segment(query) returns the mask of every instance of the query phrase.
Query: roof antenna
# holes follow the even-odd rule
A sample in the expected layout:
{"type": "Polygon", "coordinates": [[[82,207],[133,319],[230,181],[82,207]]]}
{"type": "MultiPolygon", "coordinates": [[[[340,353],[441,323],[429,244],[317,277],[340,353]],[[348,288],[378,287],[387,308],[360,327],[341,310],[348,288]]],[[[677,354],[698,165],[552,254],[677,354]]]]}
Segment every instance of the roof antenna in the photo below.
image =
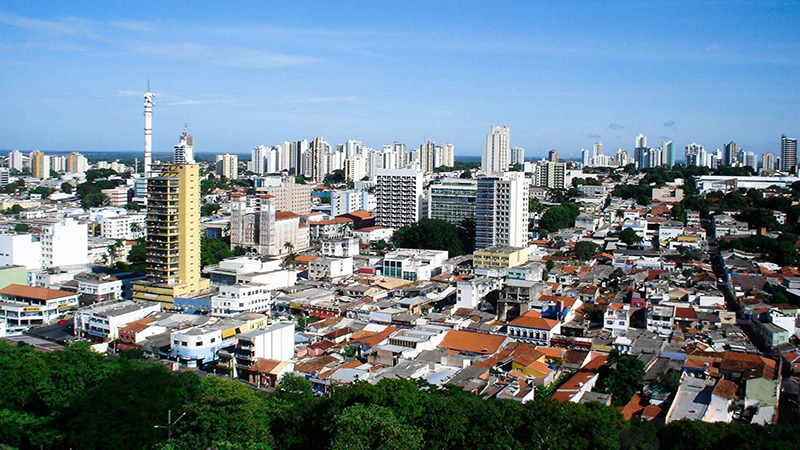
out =
{"type": "Polygon", "coordinates": [[[148,80],[147,83],[147,91],[150,92],[150,80],[148,80]]]}

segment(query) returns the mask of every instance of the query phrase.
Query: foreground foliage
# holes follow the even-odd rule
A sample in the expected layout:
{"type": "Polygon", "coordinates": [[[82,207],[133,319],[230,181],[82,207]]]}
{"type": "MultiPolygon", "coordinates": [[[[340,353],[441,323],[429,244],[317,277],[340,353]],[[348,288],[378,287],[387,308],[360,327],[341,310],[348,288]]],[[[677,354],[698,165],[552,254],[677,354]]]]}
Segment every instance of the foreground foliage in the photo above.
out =
{"type": "Polygon", "coordinates": [[[135,354],[115,359],[93,352],[82,342],[61,351],[46,353],[0,341],[0,448],[29,449],[221,449],[459,449],[463,448],[510,449],[709,449],[746,447],[751,449],[792,448],[799,427],[772,427],[677,422],[661,428],[642,421],[626,422],[616,409],[596,404],[578,404],[539,400],[521,404],[511,401],[487,401],[456,388],[438,389],[422,381],[384,380],[375,385],[359,383],[337,388],[329,397],[315,397],[307,380],[287,376],[274,394],[265,394],[240,383],[212,376],[201,378],[192,373],[173,374],[160,363],[137,359],[135,354]],[[172,412],[172,420],[180,419],[170,428],[167,423],[168,410],[172,412]]]}

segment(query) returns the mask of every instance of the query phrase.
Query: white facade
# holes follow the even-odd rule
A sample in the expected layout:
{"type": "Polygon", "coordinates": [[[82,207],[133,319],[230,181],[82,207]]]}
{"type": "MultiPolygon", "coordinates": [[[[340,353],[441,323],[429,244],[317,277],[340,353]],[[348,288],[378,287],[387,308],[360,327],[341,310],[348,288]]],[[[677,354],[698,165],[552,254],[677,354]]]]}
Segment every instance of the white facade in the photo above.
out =
{"type": "Polygon", "coordinates": [[[161,310],[160,303],[154,302],[135,302],[131,300],[124,301],[107,304],[102,303],[79,309],[75,314],[74,321],[74,328],[76,336],[89,338],[97,340],[113,340],[119,337],[119,329],[134,321],[138,320],[161,310]]]}
{"type": "Polygon", "coordinates": [[[223,176],[229,179],[238,179],[238,155],[226,154],[220,155],[216,155],[215,160],[215,174],[218,176],[223,176]]]}
{"type": "Polygon", "coordinates": [[[40,237],[42,252],[42,263],[43,267],[82,265],[89,263],[88,252],[88,226],[66,217],[57,223],[49,225],[43,227],[40,237]]]}
{"type": "Polygon", "coordinates": [[[359,253],[359,239],[355,237],[345,238],[333,240],[326,240],[322,241],[322,245],[321,252],[323,256],[338,257],[346,257],[357,256],[359,253]]]}
{"type": "Polygon", "coordinates": [[[482,157],[482,170],[485,174],[490,175],[499,172],[507,172],[510,159],[510,150],[509,146],[510,136],[510,130],[508,127],[496,126],[492,126],[490,134],[487,137],[486,146],[484,149],[482,157]]]}
{"type": "Polygon", "coordinates": [[[230,316],[234,316],[242,313],[257,312],[268,312],[272,309],[273,299],[270,291],[267,287],[260,285],[249,285],[238,284],[234,285],[223,285],[219,287],[219,294],[211,298],[212,315],[225,317],[230,316]]]}
{"type": "Polygon", "coordinates": [[[413,169],[382,169],[377,171],[377,182],[376,197],[377,203],[376,214],[377,224],[386,227],[399,228],[417,221],[421,218],[421,201],[423,193],[423,174],[413,169]]]}
{"type": "Polygon", "coordinates": [[[443,262],[448,258],[448,252],[440,250],[416,249],[398,249],[388,253],[384,257],[383,272],[383,276],[405,279],[405,280],[416,281],[428,280],[433,276],[439,275],[442,271],[443,262]]]}
{"type": "Polygon", "coordinates": [[[30,234],[8,234],[2,233],[0,236],[0,266],[9,265],[18,265],[25,266],[29,271],[42,267],[42,246],[40,241],[34,239],[34,236],[30,234]]]}
{"type": "Polygon", "coordinates": [[[478,180],[476,215],[476,250],[496,246],[527,247],[529,235],[528,231],[529,217],[528,211],[529,183],[522,172],[507,172],[498,176],[482,178],[478,180]]]}
{"type": "Polygon", "coordinates": [[[122,216],[105,218],[101,223],[102,235],[103,238],[114,239],[135,240],[144,236],[146,231],[145,214],[133,214],[122,216]]]}
{"type": "Polygon", "coordinates": [[[256,360],[260,358],[281,361],[291,361],[294,357],[294,323],[277,323],[262,329],[252,331],[238,335],[236,339],[238,347],[249,348],[252,352],[252,358],[256,360]]]}
{"type": "Polygon", "coordinates": [[[478,277],[467,280],[462,280],[457,282],[457,299],[456,306],[459,308],[467,308],[472,309],[476,308],[482,299],[490,292],[494,290],[498,290],[502,288],[502,278],[484,277],[478,277]]]}
{"type": "Polygon", "coordinates": [[[312,259],[308,264],[308,279],[335,282],[344,277],[352,275],[354,266],[352,257],[339,258],[323,257],[312,259]]]}

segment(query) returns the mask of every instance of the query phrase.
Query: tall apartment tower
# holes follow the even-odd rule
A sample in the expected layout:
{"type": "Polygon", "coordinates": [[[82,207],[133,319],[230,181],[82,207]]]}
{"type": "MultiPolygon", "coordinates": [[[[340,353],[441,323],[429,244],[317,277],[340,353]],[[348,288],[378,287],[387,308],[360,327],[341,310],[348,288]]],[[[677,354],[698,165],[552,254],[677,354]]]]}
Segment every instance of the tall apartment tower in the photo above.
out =
{"type": "Polygon", "coordinates": [[[775,169],[775,155],[771,153],[764,153],[762,156],[762,170],[765,172],[773,172],[775,169]]]}
{"type": "Polygon", "coordinates": [[[31,153],[31,172],[33,177],[37,178],[46,179],[50,177],[50,171],[51,167],[50,162],[50,158],[42,152],[37,150],[31,153]]]}
{"type": "Polygon", "coordinates": [[[378,169],[376,175],[376,219],[377,225],[392,228],[398,228],[420,220],[422,211],[421,206],[423,191],[423,174],[415,169],[378,169]]]}
{"type": "Polygon", "coordinates": [[[72,152],[67,156],[66,163],[66,172],[71,173],[83,173],[87,171],[89,166],[88,161],[86,157],[77,152],[72,152]]]}
{"type": "Polygon", "coordinates": [[[559,158],[558,154],[558,150],[554,149],[553,149],[549,151],[548,154],[547,160],[553,162],[557,162],[559,158]]]}
{"type": "Polygon", "coordinates": [[[522,165],[524,162],[524,148],[519,147],[515,147],[511,149],[510,165],[515,165],[517,164],[522,165]]]}
{"type": "Polygon", "coordinates": [[[324,182],[325,176],[327,174],[328,158],[327,144],[321,137],[315,137],[312,142],[310,150],[311,152],[312,165],[311,170],[311,177],[316,183],[321,184],[324,182]]]}
{"type": "Polygon", "coordinates": [[[148,179],[151,175],[152,157],[152,109],[154,105],[153,100],[155,96],[150,90],[148,81],[148,90],[144,95],[144,163],[143,167],[144,177],[148,179]]]}
{"type": "Polygon", "coordinates": [[[451,143],[445,143],[442,148],[442,165],[448,167],[454,167],[455,160],[454,157],[454,145],[451,143]]]}
{"type": "Polygon", "coordinates": [[[781,141],[781,171],[791,173],[796,172],[797,162],[797,138],[789,138],[782,134],[781,141]]]}
{"type": "Polygon", "coordinates": [[[420,170],[426,173],[431,173],[435,168],[436,164],[436,160],[435,156],[436,152],[436,146],[434,141],[429,141],[420,145],[420,170]]]}
{"type": "Polygon", "coordinates": [[[642,148],[647,147],[647,139],[645,135],[641,134],[640,134],[636,136],[636,148],[642,148]]]}
{"type": "Polygon", "coordinates": [[[522,172],[507,172],[489,177],[479,178],[477,183],[476,218],[476,250],[497,246],[525,247],[528,243],[528,231],[529,217],[528,210],[529,188],[528,182],[522,172]]]}
{"type": "Polygon", "coordinates": [[[134,283],[133,299],[157,301],[168,304],[173,303],[176,296],[182,296],[208,288],[209,280],[200,277],[200,247],[201,243],[200,214],[200,184],[199,165],[172,165],[159,167],[160,173],[148,179],[147,238],[148,259],[147,270],[148,280],[134,283]]]}
{"type": "Polygon", "coordinates": [[[487,136],[486,145],[483,152],[481,169],[487,175],[491,175],[495,173],[502,173],[508,170],[510,159],[510,130],[508,127],[496,126],[492,126],[490,132],[487,136]]]}
{"type": "Polygon", "coordinates": [[[723,153],[722,158],[722,165],[733,165],[737,160],[738,155],[739,151],[737,144],[733,141],[732,141],[724,145],[723,153]]]}
{"type": "Polygon", "coordinates": [[[566,189],[566,163],[561,163],[549,161],[545,161],[538,164],[534,176],[537,186],[544,186],[550,189],[566,189]]]}
{"type": "Polygon", "coordinates": [[[661,146],[662,156],[662,164],[667,166],[671,169],[676,163],[676,155],[674,141],[667,140],[662,142],[662,148],[661,146]]]}
{"type": "Polygon", "coordinates": [[[188,134],[187,127],[185,126],[183,133],[179,138],[179,143],[174,148],[174,164],[195,164],[194,155],[194,140],[192,135],[188,134]]]}
{"type": "Polygon", "coordinates": [[[218,176],[223,176],[229,179],[238,179],[238,156],[226,153],[221,155],[216,155],[215,160],[215,174],[218,176]]]}

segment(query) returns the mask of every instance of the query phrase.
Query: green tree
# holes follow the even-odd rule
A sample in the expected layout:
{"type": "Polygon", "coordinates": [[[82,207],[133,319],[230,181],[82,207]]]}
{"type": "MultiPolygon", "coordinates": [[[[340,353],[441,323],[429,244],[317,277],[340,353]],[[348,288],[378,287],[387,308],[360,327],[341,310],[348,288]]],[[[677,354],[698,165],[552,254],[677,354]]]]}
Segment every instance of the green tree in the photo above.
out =
{"type": "Polygon", "coordinates": [[[575,257],[582,261],[586,261],[590,260],[597,254],[602,250],[601,246],[592,242],[588,241],[579,241],[574,248],[575,257]]]}
{"type": "Polygon", "coordinates": [[[16,225],[15,223],[14,231],[18,233],[26,233],[30,232],[31,228],[30,225],[22,223],[17,223],[16,225]]]}
{"type": "Polygon", "coordinates": [[[356,404],[346,408],[336,416],[332,425],[333,440],[330,449],[337,450],[413,450],[422,448],[422,432],[417,428],[400,422],[390,408],[375,405],[356,404]]]}
{"type": "Polygon", "coordinates": [[[440,250],[447,250],[450,257],[462,255],[464,251],[461,240],[459,238],[459,232],[456,226],[444,220],[438,219],[425,219],[402,227],[395,232],[393,239],[395,246],[402,248],[429,249],[440,250]]]}
{"type": "Polygon", "coordinates": [[[211,216],[217,213],[221,208],[220,204],[214,203],[207,203],[201,206],[201,216],[211,216]]]}
{"type": "Polygon", "coordinates": [[[73,191],[73,186],[72,184],[68,182],[63,182],[60,187],[62,192],[66,194],[71,194],[73,191]]]}
{"type": "Polygon", "coordinates": [[[476,226],[476,221],[470,218],[466,218],[458,225],[458,234],[463,251],[468,254],[474,252],[475,248],[476,226]]]}
{"type": "Polygon", "coordinates": [[[203,236],[201,239],[201,267],[217,264],[224,259],[232,257],[233,254],[228,244],[219,239],[203,236]]]}
{"type": "Polygon", "coordinates": [[[631,398],[639,389],[645,374],[644,363],[637,358],[630,356],[620,354],[614,349],[608,357],[608,363],[601,368],[598,384],[599,390],[612,395],[612,403],[616,406],[621,406],[627,404],[631,398]]]}
{"type": "Polygon", "coordinates": [[[125,207],[127,211],[137,212],[141,210],[141,206],[136,202],[128,202],[125,207]]]}
{"type": "Polygon", "coordinates": [[[620,241],[624,243],[629,246],[643,242],[643,239],[631,228],[626,228],[622,230],[619,236],[620,241]]]}
{"type": "Polygon", "coordinates": [[[147,267],[146,259],[147,255],[147,245],[144,239],[139,239],[136,244],[132,246],[128,256],[128,260],[130,264],[129,268],[134,272],[141,274],[146,273],[147,267]]]}
{"type": "Polygon", "coordinates": [[[571,203],[564,203],[560,205],[554,206],[546,210],[539,221],[539,228],[548,232],[549,233],[555,232],[561,229],[570,227],[574,225],[576,217],[579,215],[579,208],[577,204],[569,202],[571,203]]]}

